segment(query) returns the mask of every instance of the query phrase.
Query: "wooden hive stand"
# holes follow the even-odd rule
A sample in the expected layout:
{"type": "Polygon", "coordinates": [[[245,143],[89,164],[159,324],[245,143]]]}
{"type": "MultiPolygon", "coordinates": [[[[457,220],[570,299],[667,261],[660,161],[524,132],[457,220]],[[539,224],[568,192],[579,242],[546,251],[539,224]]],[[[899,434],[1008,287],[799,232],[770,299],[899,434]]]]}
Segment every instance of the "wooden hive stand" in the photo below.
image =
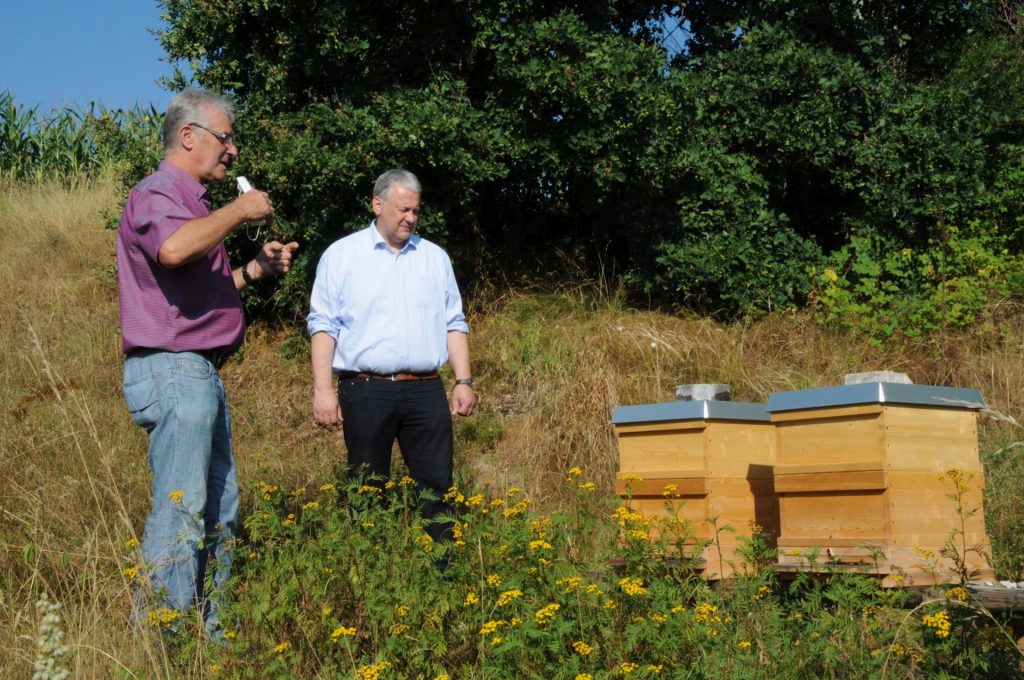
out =
{"type": "Polygon", "coordinates": [[[612,420],[619,442],[619,469],[615,491],[629,498],[630,506],[646,518],[666,517],[672,514],[689,522],[694,535],[691,544],[709,540],[714,543],[703,550],[703,576],[710,578],[729,578],[741,567],[742,560],[737,553],[743,537],[751,535],[751,525],[756,523],[773,540],[778,534],[778,507],[772,487],[774,433],[764,404],[704,400],[617,407],[612,420]],[[712,519],[719,528],[731,525],[734,531],[718,531],[717,544],[712,519]]]}
{"type": "Polygon", "coordinates": [[[985,402],[978,390],[879,382],[777,393],[770,396],[767,407],[775,432],[777,461],[773,476],[780,510],[779,567],[782,571],[822,571],[846,569],[880,574],[886,586],[929,585],[959,580],[957,561],[941,554],[951,537],[972,580],[993,579],[992,568],[980,552],[992,552],[985,530],[982,503],[984,477],[978,453],[977,417],[985,402]]]}

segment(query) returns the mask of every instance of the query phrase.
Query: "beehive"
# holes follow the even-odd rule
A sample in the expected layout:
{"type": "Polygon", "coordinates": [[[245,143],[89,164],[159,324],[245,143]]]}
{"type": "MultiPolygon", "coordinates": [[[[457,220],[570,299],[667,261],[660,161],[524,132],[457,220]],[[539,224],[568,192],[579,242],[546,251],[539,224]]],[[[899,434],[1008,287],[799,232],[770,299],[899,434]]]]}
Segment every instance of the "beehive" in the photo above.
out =
{"type": "Polygon", "coordinates": [[[977,417],[985,401],[978,390],[891,383],[867,383],[772,394],[767,407],[775,430],[777,462],[773,476],[780,510],[779,565],[782,570],[849,569],[881,574],[888,585],[919,585],[956,580],[957,561],[941,554],[949,538],[954,538],[968,571],[976,578],[992,578],[992,572],[983,556],[964,547],[990,552],[982,510],[983,472],[978,454],[977,417]]]}
{"type": "Polygon", "coordinates": [[[736,551],[743,536],[750,536],[752,523],[756,523],[772,538],[778,533],[778,507],[772,488],[773,430],[764,405],[725,401],[678,401],[667,403],[620,407],[614,409],[613,420],[619,443],[619,465],[617,492],[630,497],[631,508],[648,518],[675,515],[690,522],[694,537],[690,542],[718,541],[703,551],[704,566],[703,575],[712,578],[728,578],[741,563],[736,551]],[[735,531],[715,531],[711,519],[720,528],[730,525],[735,531]]]}

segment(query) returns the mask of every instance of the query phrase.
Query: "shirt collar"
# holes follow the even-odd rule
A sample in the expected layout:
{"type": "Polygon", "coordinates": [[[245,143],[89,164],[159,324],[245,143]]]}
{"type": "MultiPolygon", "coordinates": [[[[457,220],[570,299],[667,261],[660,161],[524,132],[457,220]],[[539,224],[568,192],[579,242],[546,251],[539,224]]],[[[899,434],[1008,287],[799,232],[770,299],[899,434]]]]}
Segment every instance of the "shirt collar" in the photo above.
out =
{"type": "MultiPolygon", "coordinates": [[[[371,236],[372,247],[375,249],[388,249],[388,245],[376,227],[376,220],[372,220],[369,229],[371,236]]],[[[400,253],[410,250],[416,250],[421,239],[415,232],[399,252],[400,253]]]]}
{"type": "Polygon", "coordinates": [[[173,176],[176,182],[182,185],[183,188],[195,196],[197,200],[204,201],[209,201],[209,193],[206,187],[183,169],[167,160],[160,161],[158,169],[173,176]]]}

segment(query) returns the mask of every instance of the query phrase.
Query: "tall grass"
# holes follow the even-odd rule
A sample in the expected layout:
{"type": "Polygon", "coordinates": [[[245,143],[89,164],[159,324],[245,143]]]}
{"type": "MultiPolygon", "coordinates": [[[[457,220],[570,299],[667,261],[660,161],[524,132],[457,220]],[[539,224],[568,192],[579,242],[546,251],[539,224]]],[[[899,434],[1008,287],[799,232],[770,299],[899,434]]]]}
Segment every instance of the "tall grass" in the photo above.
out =
{"type": "MultiPolygon", "coordinates": [[[[0,269],[0,480],[0,677],[28,678],[39,651],[42,594],[60,605],[60,624],[69,652],[59,660],[76,678],[203,676],[218,653],[202,646],[170,649],[156,630],[133,636],[128,621],[130,565],[150,499],[145,435],[129,421],[121,396],[113,233],[103,227],[121,199],[116,179],[99,173],[88,182],[0,183],[0,232],[6,261],[0,269]]],[[[470,294],[471,343],[481,402],[481,415],[456,421],[459,485],[502,499],[515,487],[532,500],[531,511],[577,516],[578,488],[566,483],[566,469],[579,465],[600,498],[610,491],[618,456],[609,416],[615,405],[671,400],[676,383],[726,382],[737,400],[762,401],[773,391],[840,383],[846,372],[877,369],[903,370],[917,382],[979,387],[994,408],[1012,420],[1022,414],[1024,313],[1005,302],[993,327],[935,336],[908,346],[877,347],[856,337],[820,328],[805,314],[779,314],[760,321],[726,326],[695,317],[636,311],[598,285],[573,290],[470,294]]],[[[283,502],[269,509],[253,483],[259,480],[286,489],[315,488],[337,477],[345,451],[339,434],[318,431],[309,416],[311,394],[306,345],[300,328],[273,328],[251,327],[243,351],[222,372],[229,395],[246,518],[295,510],[283,502]]],[[[1024,514],[1018,427],[1006,418],[982,420],[982,451],[989,471],[986,506],[1001,576],[1022,578],[1024,514]]],[[[291,564],[242,568],[237,599],[243,602],[255,589],[275,587],[264,576],[291,564]]],[[[566,529],[564,559],[593,573],[586,532],[566,529]]],[[[279,625],[301,632],[305,623],[284,618],[249,626],[256,646],[278,660],[266,636],[279,625]]],[[[243,656],[222,661],[246,678],[258,671],[243,656]]],[[[777,608],[759,625],[774,621],[762,634],[771,638],[786,610],[777,608]]],[[[479,559],[494,560],[497,546],[481,540],[479,559]]],[[[466,668],[482,668],[482,657],[463,649],[466,668]]],[[[396,552],[387,554],[400,570],[405,558],[396,552]]],[[[866,659],[864,650],[847,649],[853,659],[866,659]]],[[[466,629],[465,638],[479,645],[477,632],[466,629]]],[[[804,629],[792,626],[786,635],[802,636],[804,629]]],[[[296,668],[313,667],[305,656],[296,668]]]]}

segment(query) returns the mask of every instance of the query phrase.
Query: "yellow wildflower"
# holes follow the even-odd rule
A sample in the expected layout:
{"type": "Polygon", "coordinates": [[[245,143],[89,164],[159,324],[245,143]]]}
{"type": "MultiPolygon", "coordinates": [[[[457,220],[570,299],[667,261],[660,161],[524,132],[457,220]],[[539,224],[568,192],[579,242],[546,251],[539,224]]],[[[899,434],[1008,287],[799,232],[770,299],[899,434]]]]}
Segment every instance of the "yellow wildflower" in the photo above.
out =
{"type": "Polygon", "coordinates": [[[376,664],[368,665],[357,668],[356,673],[356,678],[359,680],[377,680],[382,672],[391,666],[391,663],[387,661],[382,661],[376,664]]]}
{"type": "Polygon", "coordinates": [[[509,590],[502,593],[499,597],[498,602],[498,606],[505,606],[524,595],[521,590],[509,590]]]}
{"type": "Polygon", "coordinates": [[[170,628],[181,616],[181,612],[169,608],[163,607],[158,609],[148,612],[147,617],[149,624],[154,627],[170,628]]]}
{"type": "Polygon", "coordinates": [[[475,591],[470,590],[467,594],[464,600],[463,606],[466,607],[474,605],[479,603],[479,598],[475,591]]]}
{"type": "Polygon", "coordinates": [[[948,613],[944,610],[942,610],[932,615],[923,615],[922,622],[926,627],[933,628],[935,634],[939,637],[945,638],[949,636],[951,628],[951,622],[948,613]]]}
{"type": "Polygon", "coordinates": [[[751,641],[744,640],[737,643],[737,646],[743,649],[747,649],[751,647],[752,645],[751,641]]]}
{"type": "Polygon", "coordinates": [[[319,487],[319,490],[324,492],[334,490],[334,485],[329,483],[325,483],[319,487]]]}
{"type": "Polygon", "coordinates": [[[947,598],[962,602],[966,602],[969,598],[969,594],[963,587],[957,586],[946,591],[946,596],[947,598]]]}
{"type": "Polygon", "coordinates": [[[560,605],[556,603],[552,603],[542,608],[535,613],[535,620],[538,625],[545,625],[554,619],[560,607],[560,605]]]}
{"type": "Polygon", "coordinates": [[[302,508],[304,511],[314,509],[319,507],[319,503],[316,501],[311,501],[303,505],[302,508]]]}
{"type": "Polygon", "coordinates": [[[489,574],[486,578],[488,585],[494,587],[498,587],[502,584],[502,579],[500,575],[496,574],[489,574]]]}
{"type": "Polygon", "coordinates": [[[272,652],[276,654],[281,654],[291,647],[291,643],[286,641],[277,645],[272,652]]]}
{"type": "Polygon", "coordinates": [[[571,646],[578,654],[582,656],[586,656],[590,654],[594,651],[594,647],[590,645],[583,641],[574,641],[571,646]]]}
{"type": "Polygon", "coordinates": [[[622,662],[620,665],[620,669],[622,672],[627,674],[632,672],[638,668],[638,664],[630,662],[622,662]]]}
{"type": "Polygon", "coordinates": [[[619,585],[623,592],[632,597],[638,597],[646,594],[648,590],[644,587],[643,580],[637,577],[624,577],[619,581],[619,585]]]}
{"type": "Polygon", "coordinates": [[[176,505],[181,504],[184,496],[184,492],[179,490],[170,492],[168,496],[172,502],[176,505]]]}
{"type": "Polygon", "coordinates": [[[506,623],[504,620],[492,620],[485,622],[478,633],[482,636],[490,635],[497,631],[498,628],[506,623]]]}
{"type": "Polygon", "coordinates": [[[354,637],[357,631],[355,627],[338,626],[330,635],[332,642],[335,642],[342,637],[354,637]]]}

